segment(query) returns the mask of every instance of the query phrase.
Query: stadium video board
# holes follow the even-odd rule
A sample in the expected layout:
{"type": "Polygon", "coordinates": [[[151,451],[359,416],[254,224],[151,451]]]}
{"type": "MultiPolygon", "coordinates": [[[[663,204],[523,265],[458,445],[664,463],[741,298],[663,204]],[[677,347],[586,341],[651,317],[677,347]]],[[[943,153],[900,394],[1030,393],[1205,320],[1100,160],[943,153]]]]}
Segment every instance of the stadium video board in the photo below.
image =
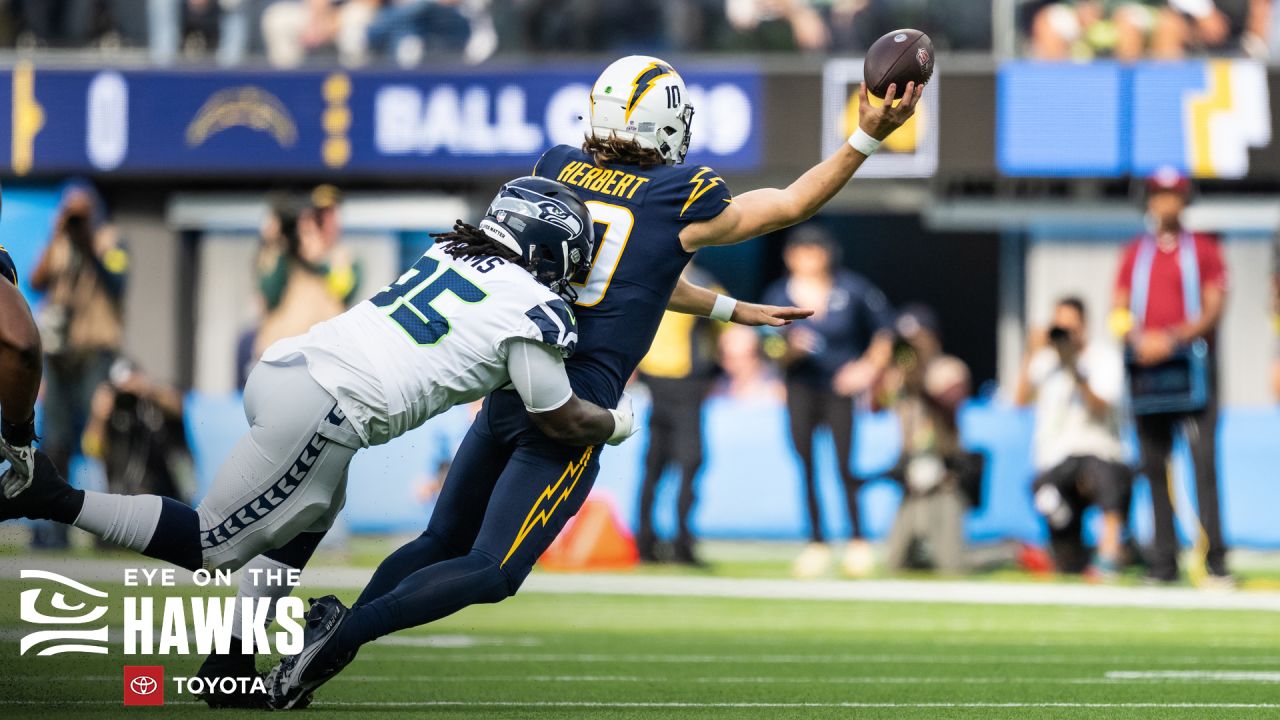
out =
{"type": "Polygon", "coordinates": [[[999,70],[997,82],[997,166],[1003,174],[1014,176],[1114,176],[1149,173],[1158,167],[1171,166],[1198,178],[1243,178],[1256,171],[1272,141],[1272,112],[1266,67],[1250,60],[1221,60],[1124,64],[1112,62],[1081,64],[1022,62],[1007,63],[999,70]]]}
{"type": "MultiPolygon", "coordinates": [[[[126,175],[260,175],[265,167],[278,176],[335,173],[409,177],[449,176],[528,171],[548,145],[579,142],[584,132],[590,82],[598,68],[589,66],[452,72],[70,70],[38,68],[23,62],[0,74],[0,128],[12,141],[0,147],[0,161],[18,176],[57,173],[108,173],[126,175]]],[[[753,69],[693,68],[686,75],[700,128],[717,130],[693,133],[690,160],[728,170],[751,171],[761,163],[761,79],[753,69]]]]}

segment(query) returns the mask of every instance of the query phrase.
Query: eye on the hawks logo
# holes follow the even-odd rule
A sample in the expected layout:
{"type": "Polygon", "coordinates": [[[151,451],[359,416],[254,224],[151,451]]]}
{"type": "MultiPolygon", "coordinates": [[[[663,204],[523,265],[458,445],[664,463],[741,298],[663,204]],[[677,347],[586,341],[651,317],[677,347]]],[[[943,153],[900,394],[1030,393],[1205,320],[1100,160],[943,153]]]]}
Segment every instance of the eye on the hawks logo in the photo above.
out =
{"type": "Polygon", "coordinates": [[[123,700],[125,706],[155,706],[164,704],[164,666],[124,666],[124,675],[123,700]]]}
{"type": "Polygon", "coordinates": [[[108,606],[97,602],[108,598],[108,594],[59,574],[42,570],[22,570],[20,576],[23,580],[41,580],[51,584],[48,588],[38,587],[22,591],[19,597],[20,619],[24,622],[48,628],[29,633],[20,640],[20,656],[38,646],[45,645],[36,655],[44,656],[73,652],[107,654],[108,627],[104,619],[108,606]],[[47,599],[43,598],[44,590],[49,590],[52,596],[47,599]],[[101,620],[102,626],[94,627],[101,620]]]}

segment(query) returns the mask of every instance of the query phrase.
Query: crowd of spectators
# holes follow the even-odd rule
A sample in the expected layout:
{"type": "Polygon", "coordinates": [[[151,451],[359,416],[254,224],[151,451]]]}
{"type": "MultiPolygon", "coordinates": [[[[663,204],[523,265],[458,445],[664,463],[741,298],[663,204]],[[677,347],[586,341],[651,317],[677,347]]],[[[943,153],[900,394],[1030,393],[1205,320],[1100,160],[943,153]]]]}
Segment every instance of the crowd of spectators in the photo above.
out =
{"type": "MultiPolygon", "coordinates": [[[[233,65],[264,55],[276,67],[293,67],[309,62],[362,66],[371,62],[415,66],[440,58],[478,63],[496,53],[621,53],[628,52],[861,53],[881,34],[900,26],[926,30],[941,50],[985,52],[993,48],[993,3],[938,0],[568,0],[11,0],[0,4],[0,41],[21,48],[146,48],[152,63],[167,65],[179,59],[233,65]]],[[[1277,0],[1017,0],[1017,33],[1026,55],[1041,59],[1145,58],[1174,59],[1205,53],[1271,58],[1279,51],[1277,0]]]]}
{"type": "Polygon", "coordinates": [[[262,55],[278,67],[293,67],[310,61],[359,66],[370,62],[415,66],[439,58],[479,62],[498,52],[521,53],[723,52],[856,53],[866,49],[881,34],[897,27],[912,26],[927,30],[941,49],[982,51],[991,48],[991,7],[985,2],[962,8],[945,0],[690,0],[681,3],[658,0],[11,0],[0,4],[0,42],[20,48],[146,48],[153,64],[170,64],[179,59],[234,65],[262,55]]]}
{"type": "Polygon", "coordinates": [[[1099,57],[1133,60],[1149,57],[1157,59],[1174,60],[1197,54],[1243,55],[1262,59],[1273,57],[1277,49],[1275,0],[1037,0],[1024,6],[1028,32],[1028,52],[1033,57],[1046,60],[1087,60],[1099,57]]]}

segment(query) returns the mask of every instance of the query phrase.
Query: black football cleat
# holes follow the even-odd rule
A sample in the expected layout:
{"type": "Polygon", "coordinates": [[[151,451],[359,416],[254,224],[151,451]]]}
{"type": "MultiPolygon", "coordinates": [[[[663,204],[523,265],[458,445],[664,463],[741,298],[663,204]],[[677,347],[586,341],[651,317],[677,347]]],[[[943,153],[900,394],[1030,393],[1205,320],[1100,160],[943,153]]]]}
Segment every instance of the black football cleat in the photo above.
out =
{"type": "Polygon", "coordinates": [[[0,521],[24,518],[36,520],[55,520],[66,523],[73,521],[82,503],[77,496],[78,492],[60,475],[49,458],[42,452],[36,451],[34,461],[34,470],[31,485],[13,498],[5,498],[0,494],[0,521]]]}
{"type": "Polygon", "coordinates": [[[337,656],[332,646],[340,627],[351,616],[351,610],[345,606],[332,594],[318,599],[310,599],[311,607],[305,618],[304,647],[297,655],[284,658],[268,674],[266,680],[270,707],[275,710],[299,709],[310,702],[312,692],[333,677],[355,658],[355,650],[337,656]]]}

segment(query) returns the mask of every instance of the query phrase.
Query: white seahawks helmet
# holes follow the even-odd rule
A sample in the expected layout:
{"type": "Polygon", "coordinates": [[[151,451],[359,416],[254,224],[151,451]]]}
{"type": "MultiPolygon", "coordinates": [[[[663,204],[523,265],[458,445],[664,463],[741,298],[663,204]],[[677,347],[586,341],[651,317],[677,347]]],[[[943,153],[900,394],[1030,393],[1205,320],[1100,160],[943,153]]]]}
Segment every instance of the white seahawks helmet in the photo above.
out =
{"type": "Polygon", "coordinates": [[[688,99],[685,82],[670,64],[656,57],[633,55],[616,60],[602,72],[592,88],[590,120],[592,135],[601,138],[617,137],[634,140],[643,147],[657,150],[668,164],[678,164],[684,161],[690,143],[690,126],[694,110],[688,99]]]}

